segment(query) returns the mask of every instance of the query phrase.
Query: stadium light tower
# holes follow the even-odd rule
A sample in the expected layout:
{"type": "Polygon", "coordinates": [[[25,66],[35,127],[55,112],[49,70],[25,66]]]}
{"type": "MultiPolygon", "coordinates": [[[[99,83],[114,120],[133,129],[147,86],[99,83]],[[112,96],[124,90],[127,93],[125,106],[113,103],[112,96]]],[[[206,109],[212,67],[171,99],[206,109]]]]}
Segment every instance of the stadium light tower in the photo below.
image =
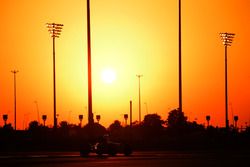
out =
{"type": "Polygon", "coordinates": [[[87,0],[87,40],[88,56],[88,123],[91,125],[95,124],[94,123],[93,113],[92,108],[92,72],[91,55],[91,37],[90,20],[90,0],[87,0]]]}
{"type": "Polygon", "coordinates": [[[228,111],[228,83],[227,79],[228,81],[227,72],[227,49],[229,45],[230,47],[233,41],[233,39],[235,35],[234,33],[230,33],[224,32],[226,33],[220,33],[220,36],[224,46],[225,46],[225,125],[227,130],[229,128],[228,111]]]}
{"type": "Polygon", "coordinates": [[[135,76],[139,77],[138,78],[139,83],[138,81],[139,84],[139,123],[141,123],[141,97],[140,84],[140,78],[144,75],[139,74],[135,76]]]}
{"type": "Polygon", "coordinates": [[[16,119],[16,74],[20,71],[16,70],[12,70],[11,72],[13,73],[14,77],[14,122],[15,126],[14,124],[14,128],[16,131],[16,124],[17,126],[16,119]]]}
{"type": "Polygon", "coordinates": [[[178,46],[179,52],[178,51],[179,55],[179,111],[183,112],[182,111],[182,34],[181,29],[182,31],[181,26],[181,0],[177,1],[179,2],[178,5],[178,12],[179,16],[178,14],[179,18],[178,16],[179,30],[178,32],[179,36],[178,40],[179,48],[178,46]]]}
{"type": "Polygon", "coordinates": [[[49,23],[46,24],[49,32],[50,32],[50,36],[52,37],[53,41],[53,89],[54,105],[53,103],[54,107],[54,128],[57,128],[57,124],[56,109],[56,75],[55,58],[55,38],[59,38],[59,34],[60,35],[62,30],[63,24],[49,23]]]}

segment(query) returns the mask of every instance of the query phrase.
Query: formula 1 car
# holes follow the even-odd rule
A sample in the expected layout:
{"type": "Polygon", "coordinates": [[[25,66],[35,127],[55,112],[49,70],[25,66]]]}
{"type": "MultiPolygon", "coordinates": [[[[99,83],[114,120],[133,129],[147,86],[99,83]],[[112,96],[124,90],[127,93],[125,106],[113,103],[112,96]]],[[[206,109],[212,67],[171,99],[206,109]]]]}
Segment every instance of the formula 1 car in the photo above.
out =
{"type": "Polygon", "coordinates": [[[110,141],[108,136],[106,135],[104,135],[99,141],[93,144],[89,144],[84,146],[84,148],[81,148],[80,152],[80,156],[85,157],[89,155],[89,153],[95,153],[99,156],[101,156],[105,154],[112,156],[116,156],[118,154],[122,154],[126,156],[128,156],[132,154],[132,150],[130,145],[126,143],[122,143],[110,141]]]}

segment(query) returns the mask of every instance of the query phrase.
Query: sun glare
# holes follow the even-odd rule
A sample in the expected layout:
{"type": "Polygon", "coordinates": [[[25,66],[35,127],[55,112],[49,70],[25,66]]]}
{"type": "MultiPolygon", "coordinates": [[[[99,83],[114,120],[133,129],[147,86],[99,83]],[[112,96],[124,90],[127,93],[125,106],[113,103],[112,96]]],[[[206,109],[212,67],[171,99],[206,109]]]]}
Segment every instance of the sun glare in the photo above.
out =
{"type": "Polygon", "coordinates": [[[116,74],[114,70],[110,69],[107,69],[103,70],[101,75],[102,79],[105,83],[109,83],[109,84],[113,82],[116,78],[116,74]]]}

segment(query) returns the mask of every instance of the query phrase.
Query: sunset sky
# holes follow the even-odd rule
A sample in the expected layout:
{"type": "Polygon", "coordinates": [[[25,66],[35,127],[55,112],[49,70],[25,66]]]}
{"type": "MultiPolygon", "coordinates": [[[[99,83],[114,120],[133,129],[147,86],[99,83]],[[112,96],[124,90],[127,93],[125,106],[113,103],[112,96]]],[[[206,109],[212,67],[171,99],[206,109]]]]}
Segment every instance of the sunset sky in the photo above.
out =
{"type": "MultiPolygon", "coordinates": [[[[138,79],[137,74],[141,74],[141,103],[142,119],[145,114],[158,113],[165,121],[169,111],[178,107],[178,0],[90,0],[91,8],[92,65],[93,75],[93,109],[94,115],[101,115],[100,123],[107,127],[115,120],[119,120],[124,123],[123,114],[129,114],[129,100],[133,101],[133,121],[138,120],[138,79]],[[103,80],[102,73],[107,69],[111,70],[113,77],[112,83],[103,80]]],[[[87,109],[88,105],[87,90],[87,63],[86,0],[1,0],[0,21],[1,19],[0,35],[0,127],[4,124],[2,118],[3,113],[9,115],[8,122],[14,124],[13,74],[11,70],[20,70],[17,74],[17,129],[27,128],[29,121],[38,120],[44,114],[48,115],[47,125],[53,125],[53,81],[52,42],[45,24],[52,22],[64,24],[60,38],[56,39],[57,110],[59,122],[65,120],[71,123],[79,124],[78,115],[84,114],[83,124],[87,124],[87,109]]],[[[211,118],[210,124],[214,126],[225,126],[224,65],[224,47],[219,36],[219,32],[231,32],[236,34],[232,46],[228,48],[228,69],[229,123],[232,124],[233,115],[239,115],[238,125],[243,126],[250,123],[250,42],[250,0],[182,0],[182,40],[183,82],[183,110],[189,121],[195,120],[199,123],[206,123],[205,116],[210,114],[211,118]]]]}

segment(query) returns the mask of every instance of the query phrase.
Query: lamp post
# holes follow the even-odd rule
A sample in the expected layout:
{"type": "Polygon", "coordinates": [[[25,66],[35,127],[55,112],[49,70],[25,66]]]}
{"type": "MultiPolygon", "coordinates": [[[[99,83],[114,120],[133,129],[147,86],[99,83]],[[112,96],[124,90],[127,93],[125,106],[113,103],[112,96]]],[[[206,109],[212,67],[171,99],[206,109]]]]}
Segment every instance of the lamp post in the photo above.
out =
{"type": "Polygon", "coordinates": [[[124,114],[125,126],[127,126],[128,114],[124,114]]]}
{"type": "Polygon", "coordinates": [[[45,128],[45,123],[47,119],[47,115],[42,115],[43,123],[45,128]]]}
{"type": "Polygon", "coordinates": [[[139,123],[141,123],[141,99],[140,86],[140,78],[144,75],[137,74],[139,75],[135,75],[138,77],[139,83],[139,123]]]}
{"type": "Polygon", "coordinates": [[[101,116],[100,115],[96,115],[96,119],[99,125],[99,122],[101,118],[101,116]]]}
{"type": "Polygon", "coordinates": [[[79,117],[78,115],[80,123],[79,126],[82,127],[82,125],[83,115],[79,115],[79,117]]]}
{"type": "Polygon", "coordinates": [[[179,109],[181,113],[182,111],[182,52],[181,37],[181,0],[179,0],[178,8],[179,10],[179,109]]]}
{"type": "Polygon", "coordinates": [[[15,123],[14,128],[16,131],[16,74],[20,71],[16,70],[12,70],[14,71],[10,71],[14,74],[14,125],[15,123]]]}
{"type": "Polygon", "coordinates": [[[93,123],[94,125],[94,121],[92,109],[92,75],[91,58],[91,39],[90,22],[90,0],[87,0],[87,40],[88,56],[88,123],[92,125],[93,123]]]}
{"type": "Polygon", "coordinates": [[[234,127],[237,128],[238,116],[236,114],[234,117],[234,127]]]}
{"type": "Polygon", "coordinates": [[[56,111],[56,75],[55,58],[55,38],[59,38],[59,36],[61,33],[63,24],[49,23],[47,23],[47,27],[53,40],[53,91],[54,105],[53,103],[54,107],[54,128],[57,128],[57,124],[56,111]]]}
{"type": "Polygon", "coordinates": [[[8,115],[6,114],[3,115],[4,125],[6,126],[7,125],[8,115]]]}
{"type": "Polygon", "coordinates": [[[225,48],[225,125],[227,130],[229,128],[228,111],[228,87],[227,66],[227,50],[228,46],[231,46],[231,44],[235,35],[234,33],[230,33],[224,32],[226,33],[220,33],[220,36],[222,40],[223,44],[225,48]]]}
{"type": "Polygon", "coordinates": [[[38,102],[36,101],[33,102],[36,104],[37,115],[38,119],[38,123],[40,124],[40,116],[39,111],[38,102]]]}
{"type": "Polygon", "coordinates": [[[209,127],[210,124],[209,123],[211,117],[209,116],[211,115],[207,115],[206,118],[207,123],[207,127],[209,127]]]}

